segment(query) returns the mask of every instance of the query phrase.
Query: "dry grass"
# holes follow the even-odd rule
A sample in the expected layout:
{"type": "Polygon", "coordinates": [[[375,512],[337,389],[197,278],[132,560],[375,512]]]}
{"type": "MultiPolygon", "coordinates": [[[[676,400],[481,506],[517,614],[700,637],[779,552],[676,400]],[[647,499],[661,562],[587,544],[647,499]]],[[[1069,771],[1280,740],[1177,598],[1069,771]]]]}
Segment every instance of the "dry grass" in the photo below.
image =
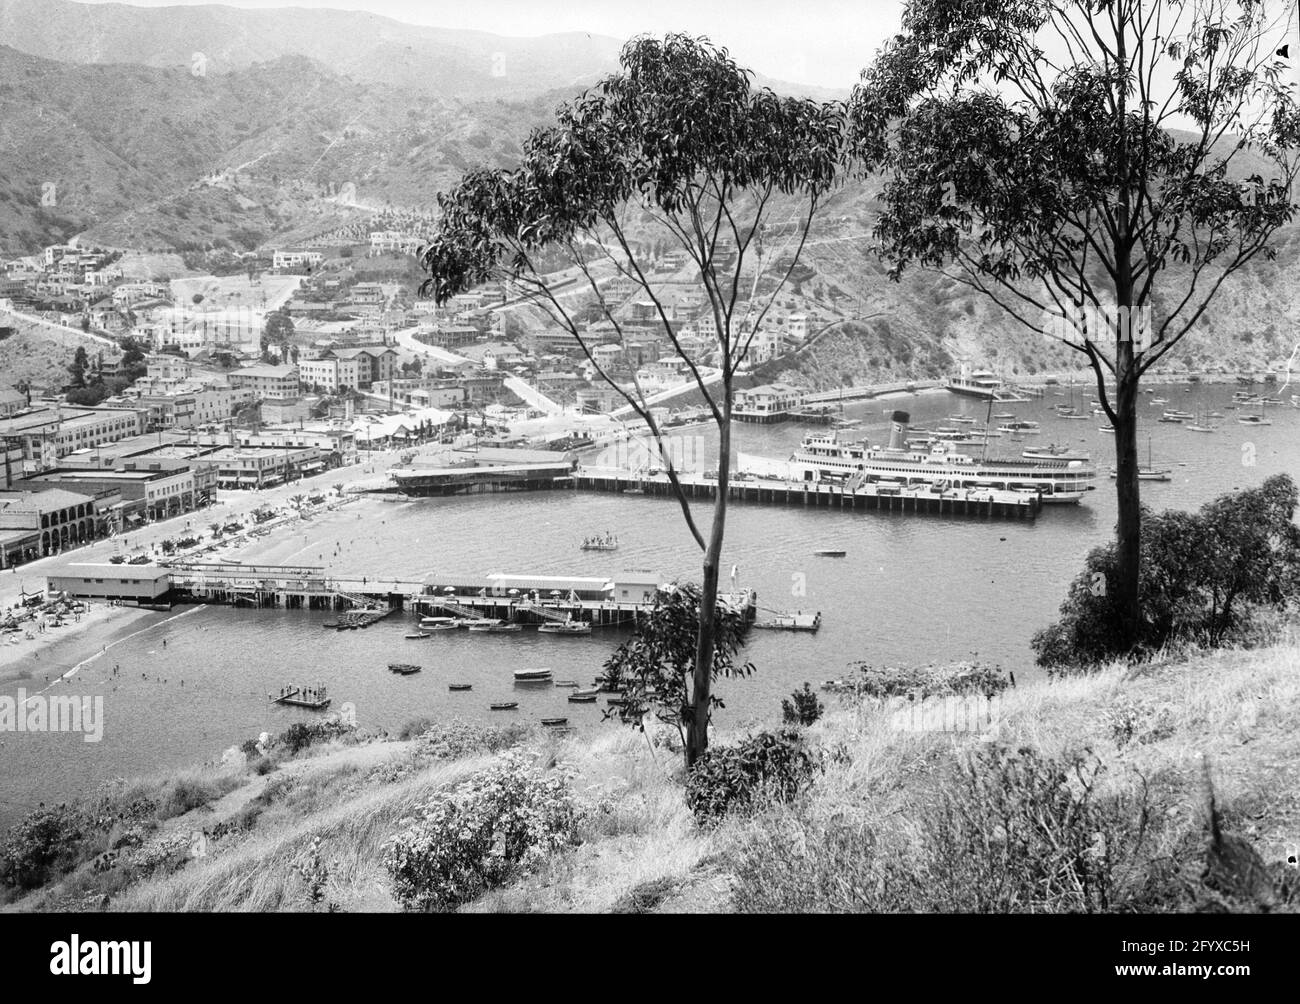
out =
{"type": "MultiPolygon", "coordinates": [[[[825,717],[807,731],[811,740],[830,754],[825,771],[796,806],[760,806],[709,831],[698,828],[683,801],[681,755],[620,727],[580,739],[538,736],[530,746],[542,763],[568,770],[585,809],[578,846],[462,909],[474,912],[686,912],[731,910],[736,854],[780,837],[791,847],[814,839],[831,823],[909,832],[909,813],[949,782],[949,769],[961,756],[993,740],[1055,758],[1081,746],[1089,746],[1105,766],[1104,789],[1132,793],[1143,777],[1161,811],[1148,856],[1172,858],[1197,845],[1203,826],[1202,756],[1210,757],[1217,796],[1228,825],[1252,844],[1267,863],[1279,860],[1300,829],[1300,647],[1291,645],[1259,650],[1217,652],[1026,686],[1004,693],[995,727],[986,733],[902,732],[880,707],[829,702],[825,717]],[[1124,741],[1114,730],[1115,710],[1123,705],[1161,726],[1124,741]]],[[[311,910],[304,881],[293,867],[318,836],[329,872],[325,902],[345,911],[397,910],[381,860],[381,846],[424,801],[493,763],[493,756],[430,762],[412,741],[316,747],[264,778],[246,770],[232,780],[187,774],[188,783],[208,785],[207,805],[162,824],[182,830],[245,817],[250,827],[213,839],[208,856],[191,860],[172,875],[109,889],[109,909],[166,911],[311,910]]],[[[18,904],[19,909],[58,908],[97,888],[81,874],[18,904]]],[[[138,791],[156,798],[179,778],[139,784],[138,791]]],[[[788,907],[816,909],[817,897],[788,907]]]]}

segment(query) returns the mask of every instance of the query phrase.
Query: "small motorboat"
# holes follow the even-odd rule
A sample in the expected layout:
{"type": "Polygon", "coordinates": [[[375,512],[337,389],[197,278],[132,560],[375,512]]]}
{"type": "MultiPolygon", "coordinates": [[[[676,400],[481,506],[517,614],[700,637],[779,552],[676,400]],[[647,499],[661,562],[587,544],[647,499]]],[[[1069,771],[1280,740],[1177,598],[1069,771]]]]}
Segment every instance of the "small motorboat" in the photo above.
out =
{"type": "Polygon", "coordinates": [[[445,623],[441,624],[432,625],[422,629],[424,636],[428,636],[434,633],[441,632],[454,631],[458,630],[459,625],[455,623],[445,623]]]}
{"type": "Polygon", "coordinates": [[[543,718],[540,722],[545,726],[563,726],[567,724],[568,720],[566,717],[555,717],[551,718],[543,718]]]}
{"type": "Polygon", "coordinates": [[[470,632],[493,633],[508,633],[521,631],[521,625],[517,624],[496,622],[497,623],[477,624],[470,625],[468,629],[470,632]]]}
{"type": "Polygon", "coordinates": [[[389,663],[388,667],[391,672],[402,675],[410,675],[416,673],[421,672],[422,667],[414,664],[398,663],[389,663]]]}
{"type": "Polygon", "coordinates": [[[515,682],[550,682],[552,675],[552,670],[548,668],[538,668],[536,669],[520,669],[514,670],[513,675],[515,682]]]}
{"type": "Polygon", "coordinates": [[[538,633],[564,635],[589,635],[592,631],[592,625],[583,621],[571,621],[545,623],[538,627],[538,633]]]}
{"type": "Polygon", "coordinates": [[[490,710],[496,711],[511,710],[518,708],[518,702],[497,702],[489,704],[490,710]]]}
{"type": "Polygon", "coordinates": [[[838,549],[821,549],[814,552],[814,556],[825,557],[845,557],[847,553],[846,550],[838,549]]]}
{"type": "Polygon", "coordinates": [[[592,689],[588,690],[576,690],[568,696],[568,701],[572,703],[594,703],[598,697],[598,690],[592,689]]]}
{"type": "Polygon", "coordinates": [[[555,686],[558,688],[571,688],[576,690],[580,686],[577,681],[569,680],[561,680],[559,681],[555,681],[555,686]]]}
{"type": "Polygon", "coordinates": [[[426,629],[442,625],[455,625],[457,618],[449,616],[422,616],[420,622],[420,627],[426,629]]]}
{"type": "Polygon", "coordinates": [[[472,684],[464,683],[455,683],[449,684],[448,691],[467,691],[472,690],[472,684]]]}
{"type": "Polygon", "coordinates": [[[429,632],[416,632],[414,633],[408,633],[404,635],[405,639],[411,640],[415,640],[427,638],[431,636],[429,632]]]}

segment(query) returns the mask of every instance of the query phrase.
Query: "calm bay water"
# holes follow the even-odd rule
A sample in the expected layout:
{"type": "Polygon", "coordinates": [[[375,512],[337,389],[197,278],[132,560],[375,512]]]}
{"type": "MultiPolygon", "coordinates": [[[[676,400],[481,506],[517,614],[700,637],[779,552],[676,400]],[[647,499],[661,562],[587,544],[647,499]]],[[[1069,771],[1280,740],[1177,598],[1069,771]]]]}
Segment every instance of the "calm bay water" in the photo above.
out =
{"type": "MultiPolygon", "coordinates": [[[[445,632],[417,641],[402,638],[415,624],[410,614],[397,615],[362,632],[323,631],[324,612],[210,608],[179,608],[144,631],[138,623],[55,692],[103,695],[106,725],[102,743],[84,743],[79,735],[0,734],[0,824],[34,804],[82,794],[107,777],[136,775],[202,761],[249,737],[315,717],[311,712],[271,706],[266,695],[285,684],[323,682],[335,700],[331,711],[351,703],[362,728],[396,730],[412,718],[427,716],[489,721],[565,716],[579,728],[597,725],[604,705],[569,705],[566,690],[512,683],[512,668],[548,665],[557,678],[589,683],[625,633],[611,630],[585,638],[445,632]],[[385,669],[389,660],[421,663],[421,674],[399,678],[385,669]],[[518,700],[517,712],[491,712],[490,701],[518,700]],[[448,682],[472,682],[471,692],[449,693],[448,682]]],[[[820,610],[824,625],[817,635],[754,631],[743,655],[758,667],[756,676],[719,684],[726,707],[717,717],[724,727],[778,720],[780,699],[801,684],[842,676],[850,662],[925,664],[977,657],[1013,670],[1021,681],[1036,676],[1028,639],[1051,619],[1087,551],[1110,538],[1114,520],[1111,437],[1097,430],[1104,420],[1064,421],[1050,410],[1060,397],[1004,408],[1042,423],[1042,435],[993,441],[992,453],[1052,442],[1091,450],[1103,476],[1085,505],[1049,507],[1033,522],[734,505],[728,517],[723,579],[735,564],[738,584],[754,588],[764,610],[820,610]],[[819,548],[843,548],[842,560],[813,557],[819,548]]],[[[422,500],[366,501],[305,524],[307,531],[257,545],[257,561],[323,564],[348,574],[469,582],[491,572],[597,576],[627,568],[653,569],[666,579],[698,577],[700,557],[674,501],[613,495],[539,493],[422,500]],[[610,530],[621,539],[617,553],[582,552],[582,536],[610,530]]],[[[1218,432],[1206,436],[1155,421],[1162,409],[1144,395],[1140,450],[1175,473],[1171,483],[1142,483],[1143,499],[1154,508],[1189,508],[1278,472],[1300,473],[1300,410],[1271,408],[1272,427],[1244,428],[1226,408],[1233,387],[1161,388],[1174,408],[1226,411],[1218,432]]],[[[935,426],[959,411],[984,419],[984,404],[937,393],[850,405],[845,413],[865,423],[841,436],[883,442],[888,409],[909,409],[914,425],[935,426]]],[[[789,425],[739,428],[741,452],[786,458],[808,428],[789,425]]],[[[24,684],[30,693],[45,686],[39,675],[24,684]]],[[[707,525],[709,506],[700,504],[697,517],[707,525]]]]}

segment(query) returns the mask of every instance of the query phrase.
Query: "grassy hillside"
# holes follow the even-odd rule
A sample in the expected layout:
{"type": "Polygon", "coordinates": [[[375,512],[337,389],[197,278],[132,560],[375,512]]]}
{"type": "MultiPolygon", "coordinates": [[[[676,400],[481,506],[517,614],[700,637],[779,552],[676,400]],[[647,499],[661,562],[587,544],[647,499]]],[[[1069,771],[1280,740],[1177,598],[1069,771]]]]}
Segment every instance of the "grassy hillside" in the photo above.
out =
{"type": "MultiPolygon", "coordinates": [[[[1061,909],[1067,902],[1016,900],[1014,849],[999,849],[999,826],[1018,839],[1017,812],[1050,822],[1055,802],[1080,798],[1081,781],[1094,780],[1089,809],[1072,802],[1066,836],[1085,840],[1080,854],[1106,875],[1106,908],[1121,910],[1294,910],[1300,907],[1296,871],[1284,861],[1300,828],[1300,652],[1293,640],[1269,649],[1202,654],[1008,690],[991,728],[981,732],[902,732],[879,702],[839,698],[805,736],[826,767],[794,803],[760,803],[708,829],[697,824],[682,799],[681,760],[663,733],[646,737],[615,727],[589,737],[565,739],[527,731],[497,730],[485,747],[468,728],[436,728],[417,739],[323,744],[259,767],[215,766],[173,777],[116,786],[100,805],[133,806],[137,815],[111,829],[118,850],[11,904],[10,909],[215,910],[392,910],[398,907],[381,861],[383,845],[424,802],[490,769],[499,754],[487,749],[517,741],[545,772],[567,774],[581,809],[576,842],[461,908],[465,910],[643,912],[1061,909]],[[1068,774],[1064,787],[1034,787],[1034,778],[1086,748],[1079,775],[1068,774]],[[962,825],[986,822],[998,812],[1003,823],[988,825],[979,848],[961,848],[962,825]],[[1215,845],[1208,826],[1211,790],[1221,834],[1215,845]],[[1233,855],[1263,864],[1233,872],[1233,855]],[[1047,802],[1025,801],[1036,790],[1047,802]]],[[[1030,857],[1045,862],[1056,852],[1037,846],[1030,857]]]]}

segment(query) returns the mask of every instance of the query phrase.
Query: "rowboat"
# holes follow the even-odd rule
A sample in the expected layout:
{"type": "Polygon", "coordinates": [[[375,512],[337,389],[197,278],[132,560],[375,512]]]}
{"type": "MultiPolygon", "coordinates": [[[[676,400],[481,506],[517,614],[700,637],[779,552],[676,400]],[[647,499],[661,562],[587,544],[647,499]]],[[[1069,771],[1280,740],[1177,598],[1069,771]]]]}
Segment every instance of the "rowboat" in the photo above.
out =
{"type": "Polygon", "coordinates": [[[404,635],[405,639],[411,640],[422,639],[430,637],[430,633],[424,632],[416,632],[404,635]]]}
{"type": "Polygon", "coordinates": [[[822,549],[814,552],[814,556],[827,557],[842,557],[846,556],[846,550],[834,549],[822,549]]]}
{"type": "Polygon", "coordinates": [[[560,681],[555,681],[555,686],[558,688],[571,688],[576,690],[579,686],[578,681],[568,680],[562,680],[560,681]]]}
{"type": "Polygon", "coordinates": [[[409,675],[420,672],[422,667],[414,664],[398,663],[389,663],[388,667],[391,672],[403,675],[409,675]]]}
{"type": "Polygon", "coordinates": [[[521,626],[517,624],[509,624],[496,623],[492,624],[478,624],[472,625],[467,629],[472,632],[493,633],[504,633],[517,632],[521,630],[521,626]]]}
{"type": "Polygon", "coordinates": [[[472,689],[472,685],[465,683],[455,683],[453,684],[449,684],[448,691],[468,691],[472,689]]]}
{"type": "Polygon", "coordinates": [[[568,719],[565,717],[557,717],[553,718],[543,718],[541,721],[544,726],[562,726],[567,724],[568,719]]]}
{"type": "Polygon", "coordinates": [[[592,689],[590,690],[576,690],[568,696],[568,701],[572,703],[593,703],[597,700],[598,694],[598,690],[592,689]]]}
{"type": "Polygon", "coordinates": [[[515,682],[545,682],[550,681],[552,674],[552,670],[548,668],[538,668],[534,669],[520,669],[514,670],[513,675],[515,682]]]}
{"type": "Polygon", "coordinates": [[[490,710],[498,711],[501,710],[512,710],[518,708],[518,702],[498,702],[490,704],[490,710]]]}

